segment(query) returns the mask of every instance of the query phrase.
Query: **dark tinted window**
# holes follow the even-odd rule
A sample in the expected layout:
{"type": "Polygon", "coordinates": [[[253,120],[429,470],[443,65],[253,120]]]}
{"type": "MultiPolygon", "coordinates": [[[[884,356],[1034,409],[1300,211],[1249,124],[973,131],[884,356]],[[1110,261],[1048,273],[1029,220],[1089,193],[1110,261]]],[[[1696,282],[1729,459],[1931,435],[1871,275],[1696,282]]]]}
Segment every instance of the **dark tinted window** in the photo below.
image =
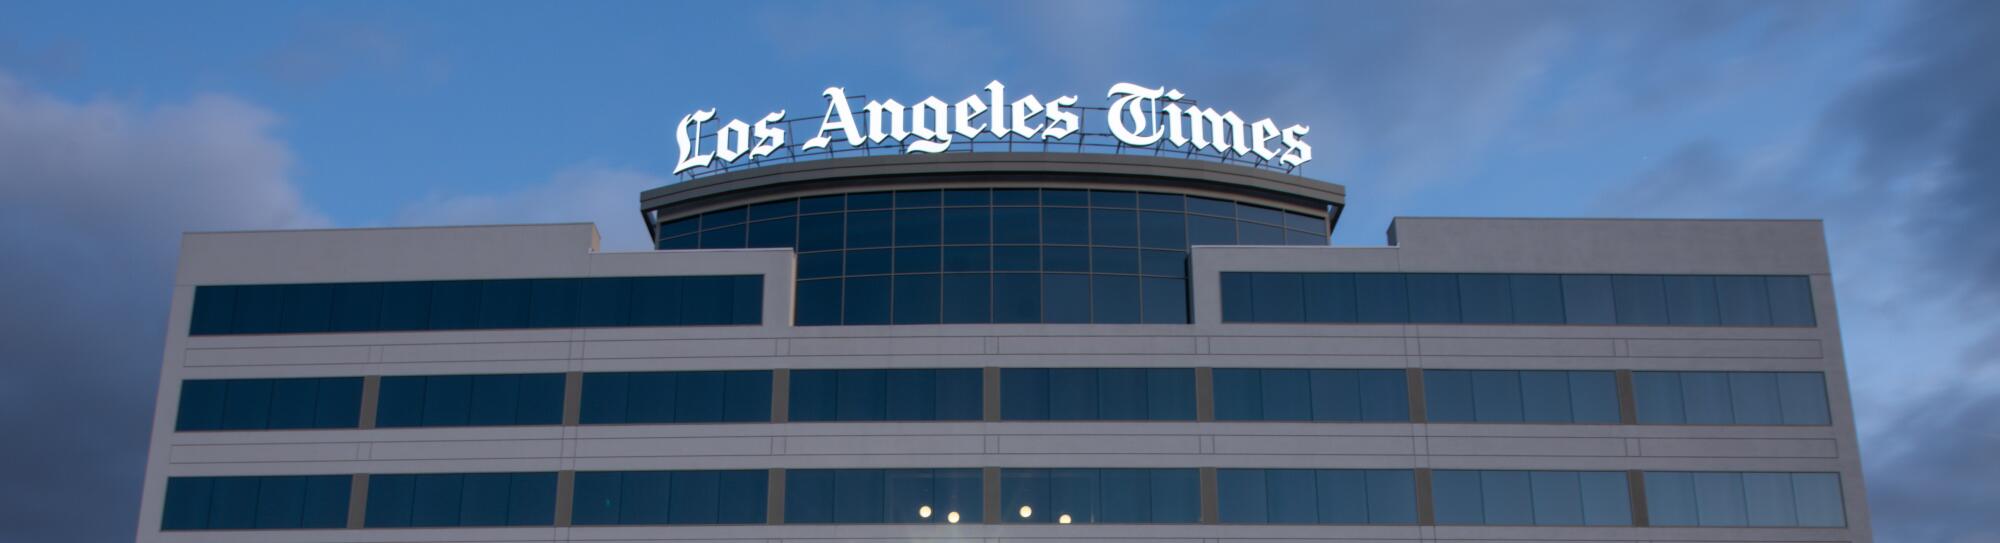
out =
{"type": "Polygon", "coordinates": [[[1657,526],[1842,527],[1845,523],[1838,473],[1704,472],[1645,472],[1646,503],[1651,524],[1657,526]]]}
{"type": "Polygon", "coordinates": [[[1431,370],[1425,370],[1425,396],[1429,420],[1437,422],[1616,423],[1619,419],[1615,380],[1611,372],[1597,371],[1431,370]]]}
{"type": "Polygon", "coordinates": [[[547,526],[553,524],[556,474],[552,472],[535,473],[471,474],[379,474],[370,476],[365,527],[526,526],[547,526]]]}
{"type": "Polygon", "coordinates": [[[344,378],[197,380],[183,381],[176,424],[176,431],[342,428],[355,428],[358,424],[361,377],[344,378]]]}
{"type": "Polygon", "coordinates": [[[815,421],[922,420],[978,420],[981,415],[983,391],[981,384],[981,369],[955,369],[829,370],[796,370],[791,373],[789,420],[800,422],[815,421]]]}
{"type": "Polygon", "coordinates": [[[1634,393],[1639,424],[1825,425],[1829,424],[1824,376],[1814,372],[1634,372],[1634,393]]]}
{"type": "Polygon", "coordinates": [[[1221,522],[1229,524],[1414,524],[1416,519],[1416,505],[1413,473],[1407,470],[1220,469],[1218,473],[1218,510],[1221,522]]]}
{"type": "Polygon", "coordinates": [[[723,371],[707,372],[589,373],[584,375],[580,423],[587,424],[710,422],[754,422],[770,420],[770,371],[723,371]]]}
{"type": "Polygon", "coordinates": [[[1432,472],[1432,489],[1437,522],[1442,525],[1594,525],[1622,526],[1632,524],[1625,472],[1525,471],[1481,471],[1437,470],[1432,472]]]}
{"type": "Polygon", "coordinates": [[[392,376],[383,378],[377,407],[377,426],[384,427],[514,425],[548,425],[562,422],[563,374],[524,374],[516,375],[441,376],[392,376]]]}
{"type": "Polygon", "coordinates": [[[766,520],[767,472],[762,470],[731,470],[723,471],[623,472],[578,472],[576,477],[572,509],[572,522],[577,525],[718,524],[760,524],[766,520]]]}
{"type": "Polygon", "coordinates": [[[1062,368],[1058,369],[1006,368],[1001,370],[1002,420],[1194,420],[1193,369],[1130,369],[1062,368]]]}
{"type": "Polygon", "coordinates": [[[1199,521],[1199,482],[1195,469],[1010,469],[1001,472],[1001,513],[1004,523],[1070,524],[1109,523],[1172,523],[1191,524],[1199,521]]]}
{"type": "Polygon", "coordinates": [[[786,523],[979,523],[984,521],[980,469],[795,469],[786,471],[786,523]]]}
{"type": "Polygon", "coordinates": [[[1324,369],[1300,370],[1218,368],[1214,370],[1215,406],[1217,420],[1408,421],[1408,394],[1403,370],[1338,370],[1324,369]]]}
{"type": "Polygon", "coordinates": [[[193,477],[173,477],[168,480],[163,507],[161,529],[165,531],[239,529],[325,529],[345,527],[351,484],[350,475],[315,475],[309,476],[193,477]]]}
{"type": "Polygon", "coordinates": [[[267,285],[248,287],[202,287],[197,291],[196,318],[190,334],[294,333],[568,327],[573,326],[663,326],[687,324],[756,324],[761,322],[761,277],[755,276],[670,277],[445,281],[366,284],[267,285]]]}

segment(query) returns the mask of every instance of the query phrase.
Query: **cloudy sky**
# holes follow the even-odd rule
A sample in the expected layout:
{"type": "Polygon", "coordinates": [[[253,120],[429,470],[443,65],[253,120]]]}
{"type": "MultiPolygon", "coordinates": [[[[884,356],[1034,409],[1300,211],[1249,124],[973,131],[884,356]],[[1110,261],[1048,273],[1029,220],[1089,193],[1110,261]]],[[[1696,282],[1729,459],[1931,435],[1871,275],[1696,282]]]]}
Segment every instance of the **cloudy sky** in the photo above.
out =
{"type": "Polygon", "coordinates": [[[2000,2],[1544,2],[1252,3],[758,4],[732,10],[677,3],[118,4],[0,1],[0,256],[0,432],[33,436],[0,446],[0,541],[110,541],[131,539],[178,235],[187,230],[595,221],[612,249],[644,249],[636,194],[671,180],[673,122],[696,108],[717,107],[725,119],[781,109],[818,114],[818,90],[834,84],[879,98],[964,97],[997,78],[1019,93],[1094,95],[1117,81],[1171,86],[1249,117],[1310,125],[1317,158],[1303,173],[1347,185],[1351,202],[1335,244],[1380,246],[1390,217],[1408,215],[1818,218],[1826,221],[1877,531],[1883,541],[2000,541],[2000,416],[2000,78],[2000,2]]]}

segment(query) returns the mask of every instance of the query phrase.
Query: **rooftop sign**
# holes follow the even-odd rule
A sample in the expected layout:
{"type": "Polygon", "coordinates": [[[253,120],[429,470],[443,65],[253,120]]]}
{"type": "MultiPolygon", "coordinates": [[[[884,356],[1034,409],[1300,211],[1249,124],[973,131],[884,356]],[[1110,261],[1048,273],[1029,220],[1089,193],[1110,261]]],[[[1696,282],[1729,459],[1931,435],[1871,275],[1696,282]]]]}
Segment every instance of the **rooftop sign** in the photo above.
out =
{"type": "Polygon", "coordinates": [[[1010,99],[1006,85],[994,80],[980,92],[950,103],[932,96],[908,105],[895,100],[867,101],[857,109],[853,103],[866,97],[849,97],[843,87],[829,87],[822,92],[827,104],[824,115],[787,121],[784,111],[771,112],[750,123],[738,118],[718,123],[715,109],[699,110],[680,119],[675,136],[679,149],[674,175],[706,167],[712,172],[727,171],[735,163],[883,153],[931,153],[1004,149],[1088,152],[1181,154],[1290,172],[1312,159],[1312,148],[1304,139],[1310,128],[1296,124],[1282,128],[1270,118],[1248,121],[1233,112],[1201,106],[1176,89],[1118,82],[1107,90],[1108,107],[1078,106],[1077,95],[1041,100],[1031,94],[1010,99]],[[794,148],[788,138],[806,129],[811,136],[794,148]],[[1088,123],[1102,123],[1101,131],[1087,130],[1088,123]]]}

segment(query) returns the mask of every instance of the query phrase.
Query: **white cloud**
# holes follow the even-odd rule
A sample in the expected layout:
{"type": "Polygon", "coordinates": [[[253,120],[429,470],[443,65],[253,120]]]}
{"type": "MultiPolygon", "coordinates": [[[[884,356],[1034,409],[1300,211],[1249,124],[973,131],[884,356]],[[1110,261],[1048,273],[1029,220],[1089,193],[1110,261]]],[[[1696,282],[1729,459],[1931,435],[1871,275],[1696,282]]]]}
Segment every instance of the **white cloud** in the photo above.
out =
{"type": "Polygon", "coordinates": [[[0,256],[0,357],[11,374],[0,382],[0,428],[37,437],[0,447],[0,461],[16,467],[19,478],[0,493],[0,541],[115,540],[131,536],[157,380],[169,287],[178,240],[183,231],[310,227],[328,222],[304,204],[289,174],[293,156],[287,144],[270,134],[279,117],[260,107],[225,95],[205,95],[153,106],[108,100],[75,101],[40,92],[0,72],[0,256]],[[116,513],[81,525],[70,517],[79,509],[116,513]]]}

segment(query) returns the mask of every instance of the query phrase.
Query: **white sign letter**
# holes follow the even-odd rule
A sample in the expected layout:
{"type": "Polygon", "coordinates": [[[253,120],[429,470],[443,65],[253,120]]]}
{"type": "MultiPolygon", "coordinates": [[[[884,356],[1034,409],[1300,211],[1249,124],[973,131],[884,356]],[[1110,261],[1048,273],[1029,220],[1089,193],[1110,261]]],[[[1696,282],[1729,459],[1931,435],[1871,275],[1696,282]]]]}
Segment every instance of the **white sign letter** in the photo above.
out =
{"type": "Polygon", "coordinates": [[[1131,83],[1118,83],[1110,88],[1107,98],[1115,98],[1108,112],[1113,134],[1120,141],[1128,145],[1147,146],[1158,142],[1162,133],[1154,121],[1158,98],[1165,94],[1165,88],[1150,89],[1131,83]]]}
{"type": "Polygon", "coordinates": [[[692,168],[706,166],[713,160],[713,154],[698,154],[700,137],[701,123],[714,118],[715,109],[699,110],[692,114],[684,116],[677,129],[676,139],[679,146],[679,160],[672,173],[677,174],[692,168]]]}
{"type": "Polygon", "coordinates": [[[849,145],[859,147],[863,142],[860,132],[854,123],[851,110],[843,89],[839,87],[828,87],[823,94],[829,101],[827,112],[823,118],[821,126],[815,137],[810,139],[802,145],[802,149],[827,148],[831,140],[826,134],[829,130],[840,129],[849,145]]]}

